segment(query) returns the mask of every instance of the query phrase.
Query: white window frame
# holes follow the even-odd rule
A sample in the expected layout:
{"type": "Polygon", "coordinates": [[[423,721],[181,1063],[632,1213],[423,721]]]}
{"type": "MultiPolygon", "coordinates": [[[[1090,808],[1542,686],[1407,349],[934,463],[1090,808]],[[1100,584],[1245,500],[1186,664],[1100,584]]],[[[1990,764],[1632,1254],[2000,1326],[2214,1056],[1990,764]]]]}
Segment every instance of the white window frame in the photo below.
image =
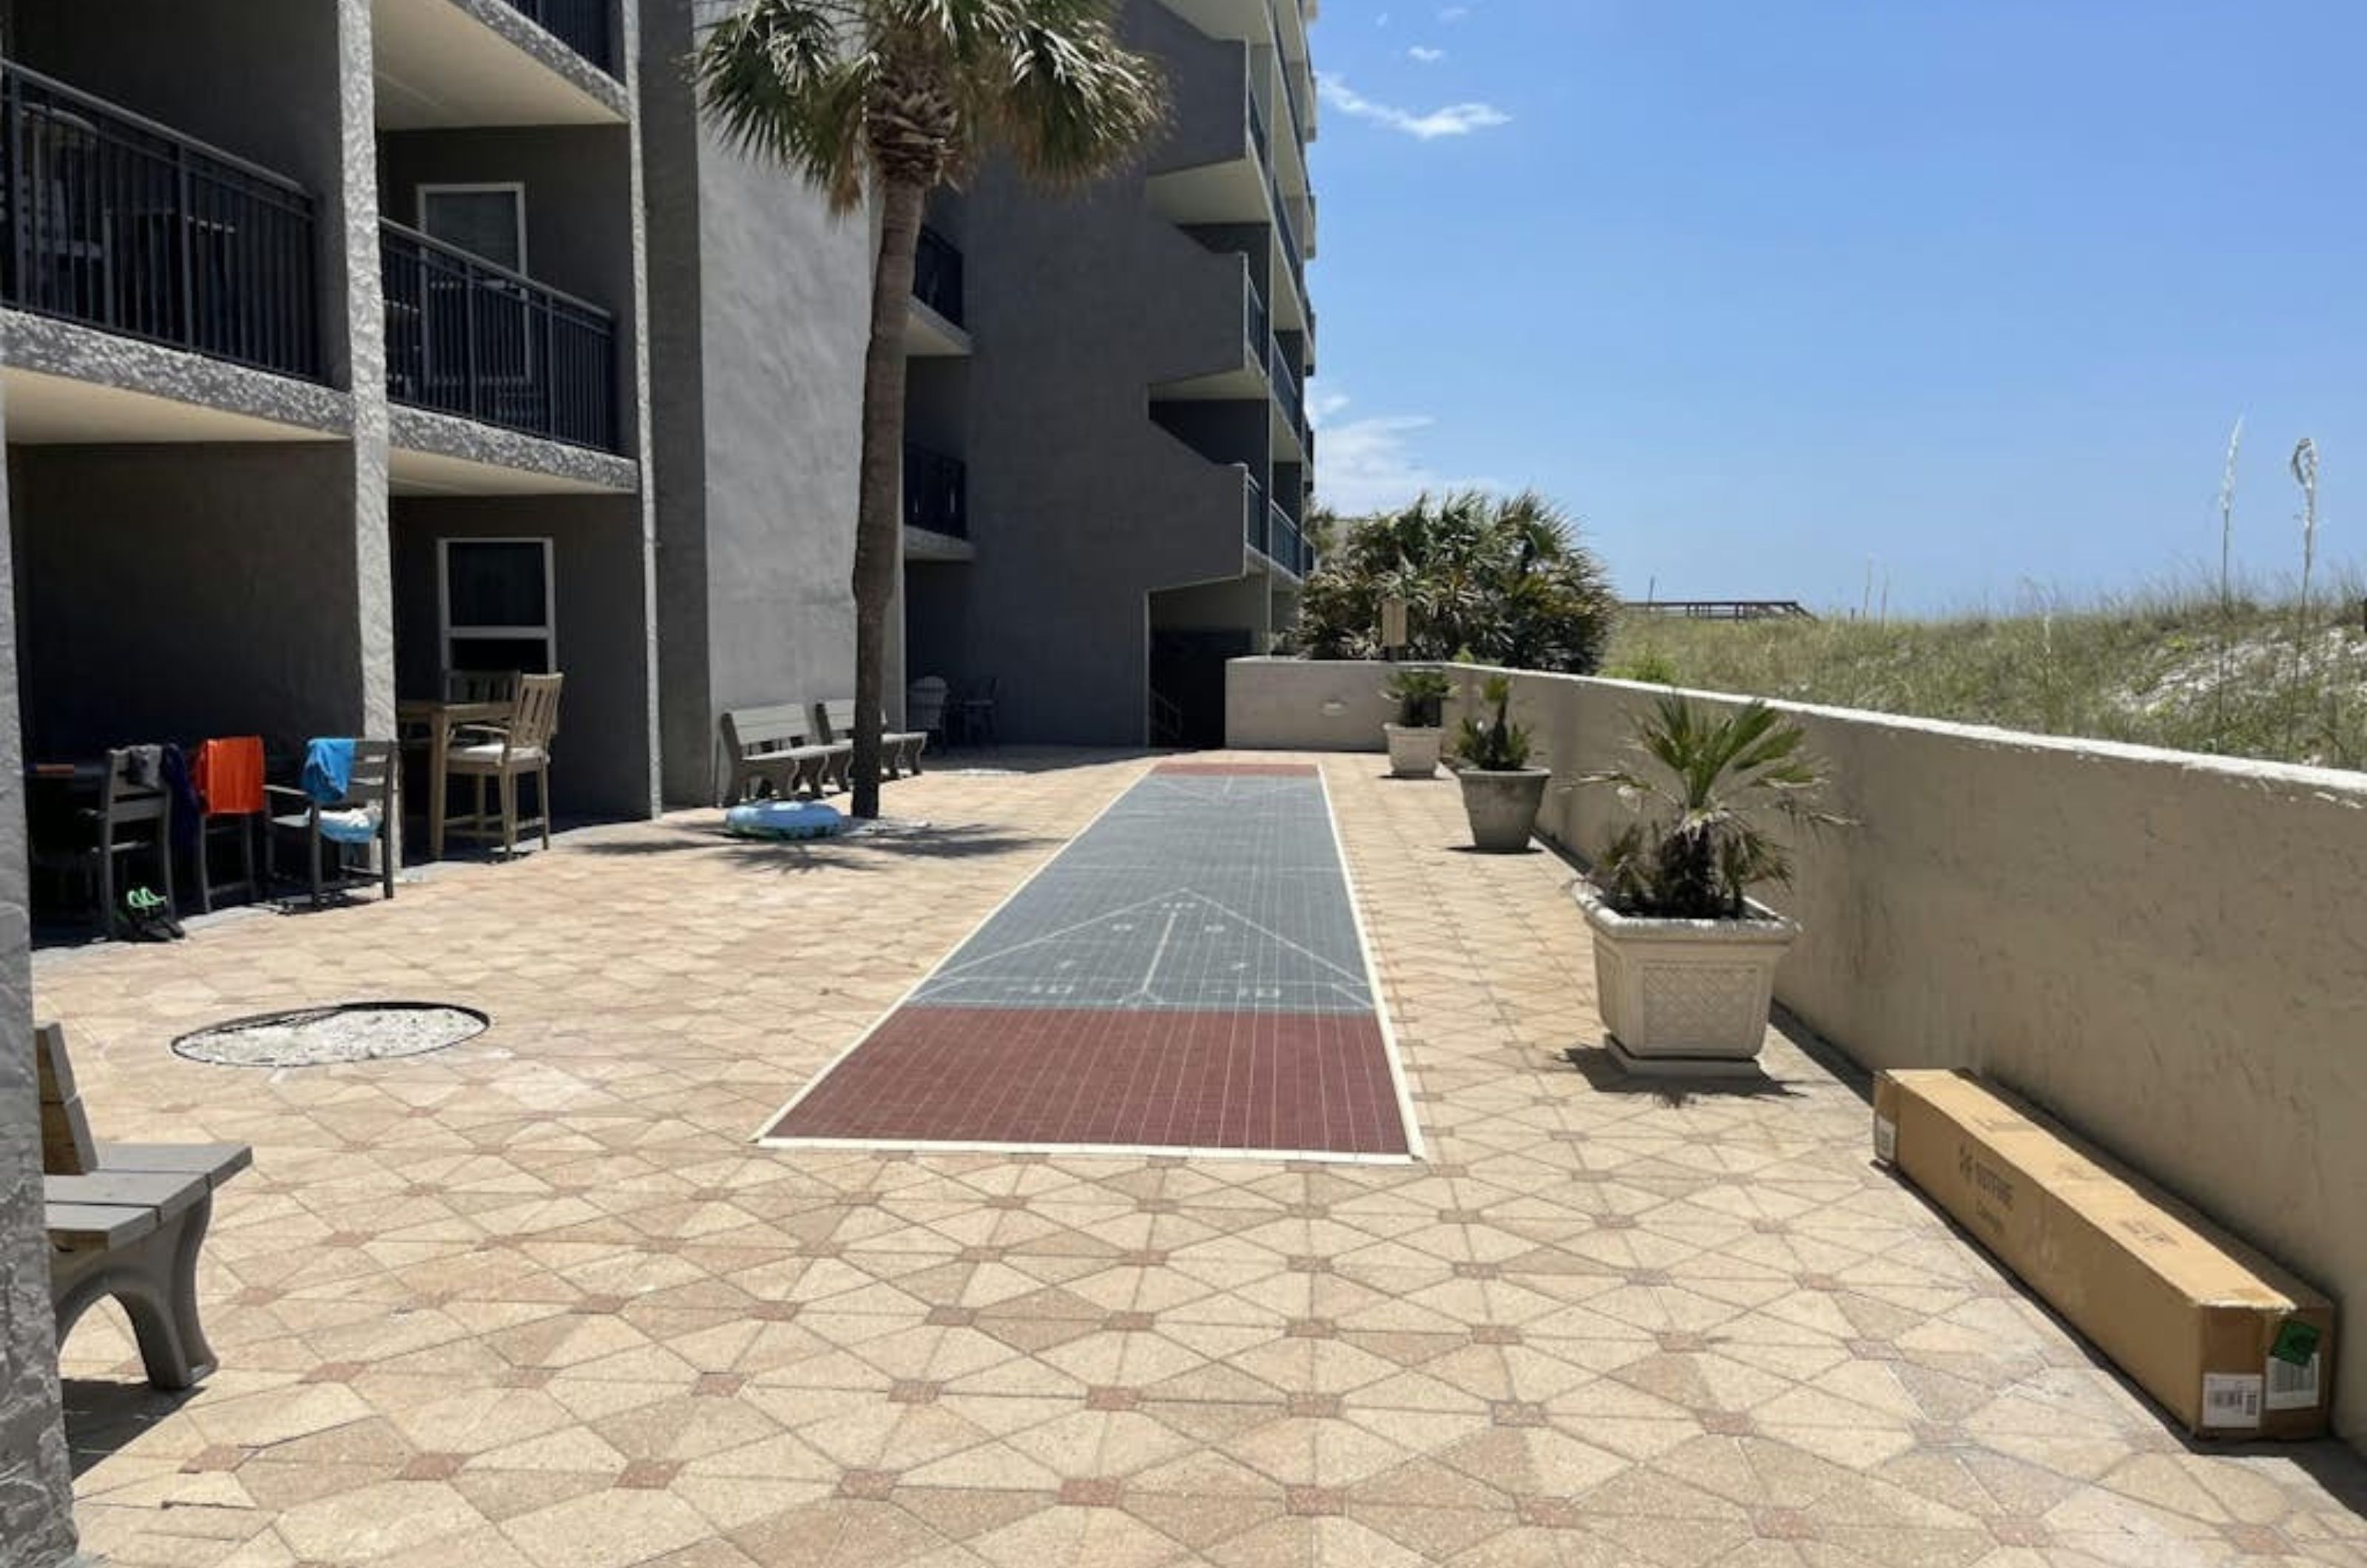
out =
{"type": "MultiPolygon", "coordinates": [[[[523,181],[504,181],[501,182],[451,182],[421,184],[415,190],[415,218],[418,232],[436,238],[428,225],[427,208],[431,196],[443,194],[464,195],[503,192],[515,196],[514,210],[516,228],[516,272],[521,276],[528,276],[527,188],[523,181]]],[[[476,258],[495,267],[504,265],[487,257],[476,258]]]]}
{"type": "Polygon", "coordinates": [[[462,668],[453,659],[453,638],[495,638],[513,641],[541,639],[546,649],[545,671],[559,671],[555,604],[555,541],[548,536],[457,536],[437,538],[437,587],[440,649],[443,671],[462,668]],[[450,547],[454,545],[538,545],[541,549],[545,589],[542,624],[538,626],[455,626],[451,619],[449,565],[450,547]]]}

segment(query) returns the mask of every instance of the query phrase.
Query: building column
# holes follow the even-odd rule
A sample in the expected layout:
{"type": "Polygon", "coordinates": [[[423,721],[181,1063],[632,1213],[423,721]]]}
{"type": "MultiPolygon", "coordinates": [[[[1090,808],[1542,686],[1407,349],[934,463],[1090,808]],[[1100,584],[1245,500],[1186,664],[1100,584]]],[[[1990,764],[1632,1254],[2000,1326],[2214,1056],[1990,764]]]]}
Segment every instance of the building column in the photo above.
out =
{"type": "MultiPolygon", "coordinates": [[[[72,1478],[62,1423],[54,1317],[49,1293],[49,1247],[45,1234],[37,1073],[32,1051],[29,962],[29,898],[16,661],[15,591],[7,531],[0,528],[0,1568],[51,1568],[73,1558],[77,1541],[71,1517],[72,1478]]],[[[6,464],[0,464],[0,519],[7,514],[6,464]]]]}
{"type": "Polygon", "coordinates": [[[380,268],[374,51],[370,0],[336,0],[340,143],[335,188],[321,192],[323,208],[334,224],[323,275],[329,282],[329,376],[350,390],[353,410],[354,575],[357,660],[355,735],[391,739],[395,733],[394,621],[389,502],[390,419],[387,393],[383,281],[380,268]]]}

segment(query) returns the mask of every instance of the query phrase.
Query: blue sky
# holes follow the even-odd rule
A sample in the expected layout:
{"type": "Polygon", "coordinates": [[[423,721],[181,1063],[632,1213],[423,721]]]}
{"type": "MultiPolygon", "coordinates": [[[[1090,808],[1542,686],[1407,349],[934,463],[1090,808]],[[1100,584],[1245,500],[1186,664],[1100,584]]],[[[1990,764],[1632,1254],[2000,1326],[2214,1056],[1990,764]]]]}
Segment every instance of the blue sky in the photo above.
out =
{"type": "Polygon", "coordinates": [[[2247,420],[2236,513],[2239,558],[2259,572],[2297,570],[2301,535],[2287,457],[2305,434],[2321,449],[2320,560],[2367,558],[2366,484],[2367,339],[2367,3],[2299,0],[1326,0],[1312,35],[1324,100],[1315,158],[1322,254],[1309,273],[1319,317],[1319,494],[1342,511],[1385,504],[1440,483],[1535,485],[1566,504],[1629,595],[1782,597],[1855,606],[1871,569],[1898,608],[2008,605],[2035,592],[2079,596],[2216,570],[2220,472],[2230,423],[2247,420]]]}

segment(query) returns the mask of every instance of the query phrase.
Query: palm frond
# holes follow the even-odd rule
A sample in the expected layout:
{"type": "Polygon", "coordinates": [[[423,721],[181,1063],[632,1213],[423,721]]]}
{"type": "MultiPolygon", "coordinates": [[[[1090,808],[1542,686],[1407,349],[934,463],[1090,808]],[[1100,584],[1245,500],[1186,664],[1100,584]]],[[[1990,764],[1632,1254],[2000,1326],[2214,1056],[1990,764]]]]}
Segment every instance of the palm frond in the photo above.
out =
{"type": "Polygon", "coordinates": [[[1634,748],[1655,765],[1649,772],[1616,767],[1588,773],[1579,783],[1611,785],[1639,818],[1618,834],[1597,872],[1614,905],[1638,913],[1686,918],[1736,918],[1744,913],[1750,886],[1787,884],[1793,873],[1789,851],[1761,827],[1762,813],[1807,828],[1846,825],[1845,819],[1816,809],[1814,802],[1827,780],[1823,767],[1806,755],[1806,734],[1797,724],[1759,701],[1721,712],[1670,693],[1660,694],[1637,722],[1634,748]]]}
{"type": "Polygon", "coordinates": [[[866,160],[865,113],[878,69],[878,57],[850,36],[844,6],[827,0],[750,0],[715,23],[701,40],[692,62],[693,78],[709,121],[728,143],[743,152],[791,167],[824,193],[834,211],[847,211],[861,202],[866,160]]]}

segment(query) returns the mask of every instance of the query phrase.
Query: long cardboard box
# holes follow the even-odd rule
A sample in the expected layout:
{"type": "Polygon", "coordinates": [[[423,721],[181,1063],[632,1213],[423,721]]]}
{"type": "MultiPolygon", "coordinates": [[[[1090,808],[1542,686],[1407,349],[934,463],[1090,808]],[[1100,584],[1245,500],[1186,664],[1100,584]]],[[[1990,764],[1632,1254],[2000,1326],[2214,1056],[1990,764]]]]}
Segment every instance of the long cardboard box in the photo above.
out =
{"type": "Polygon", "coordinates": [[[1874,1086],[1874,1154],[1930,1197],[2198,1437],[2306,1438],[2327,1431],[2334,1384],[2335,1311],[2332,1302],[2156,1186],[2080,1145],[2058,1124],[1965,1072],[1931,1070],[1883,1072],[1874,1086]]]}

